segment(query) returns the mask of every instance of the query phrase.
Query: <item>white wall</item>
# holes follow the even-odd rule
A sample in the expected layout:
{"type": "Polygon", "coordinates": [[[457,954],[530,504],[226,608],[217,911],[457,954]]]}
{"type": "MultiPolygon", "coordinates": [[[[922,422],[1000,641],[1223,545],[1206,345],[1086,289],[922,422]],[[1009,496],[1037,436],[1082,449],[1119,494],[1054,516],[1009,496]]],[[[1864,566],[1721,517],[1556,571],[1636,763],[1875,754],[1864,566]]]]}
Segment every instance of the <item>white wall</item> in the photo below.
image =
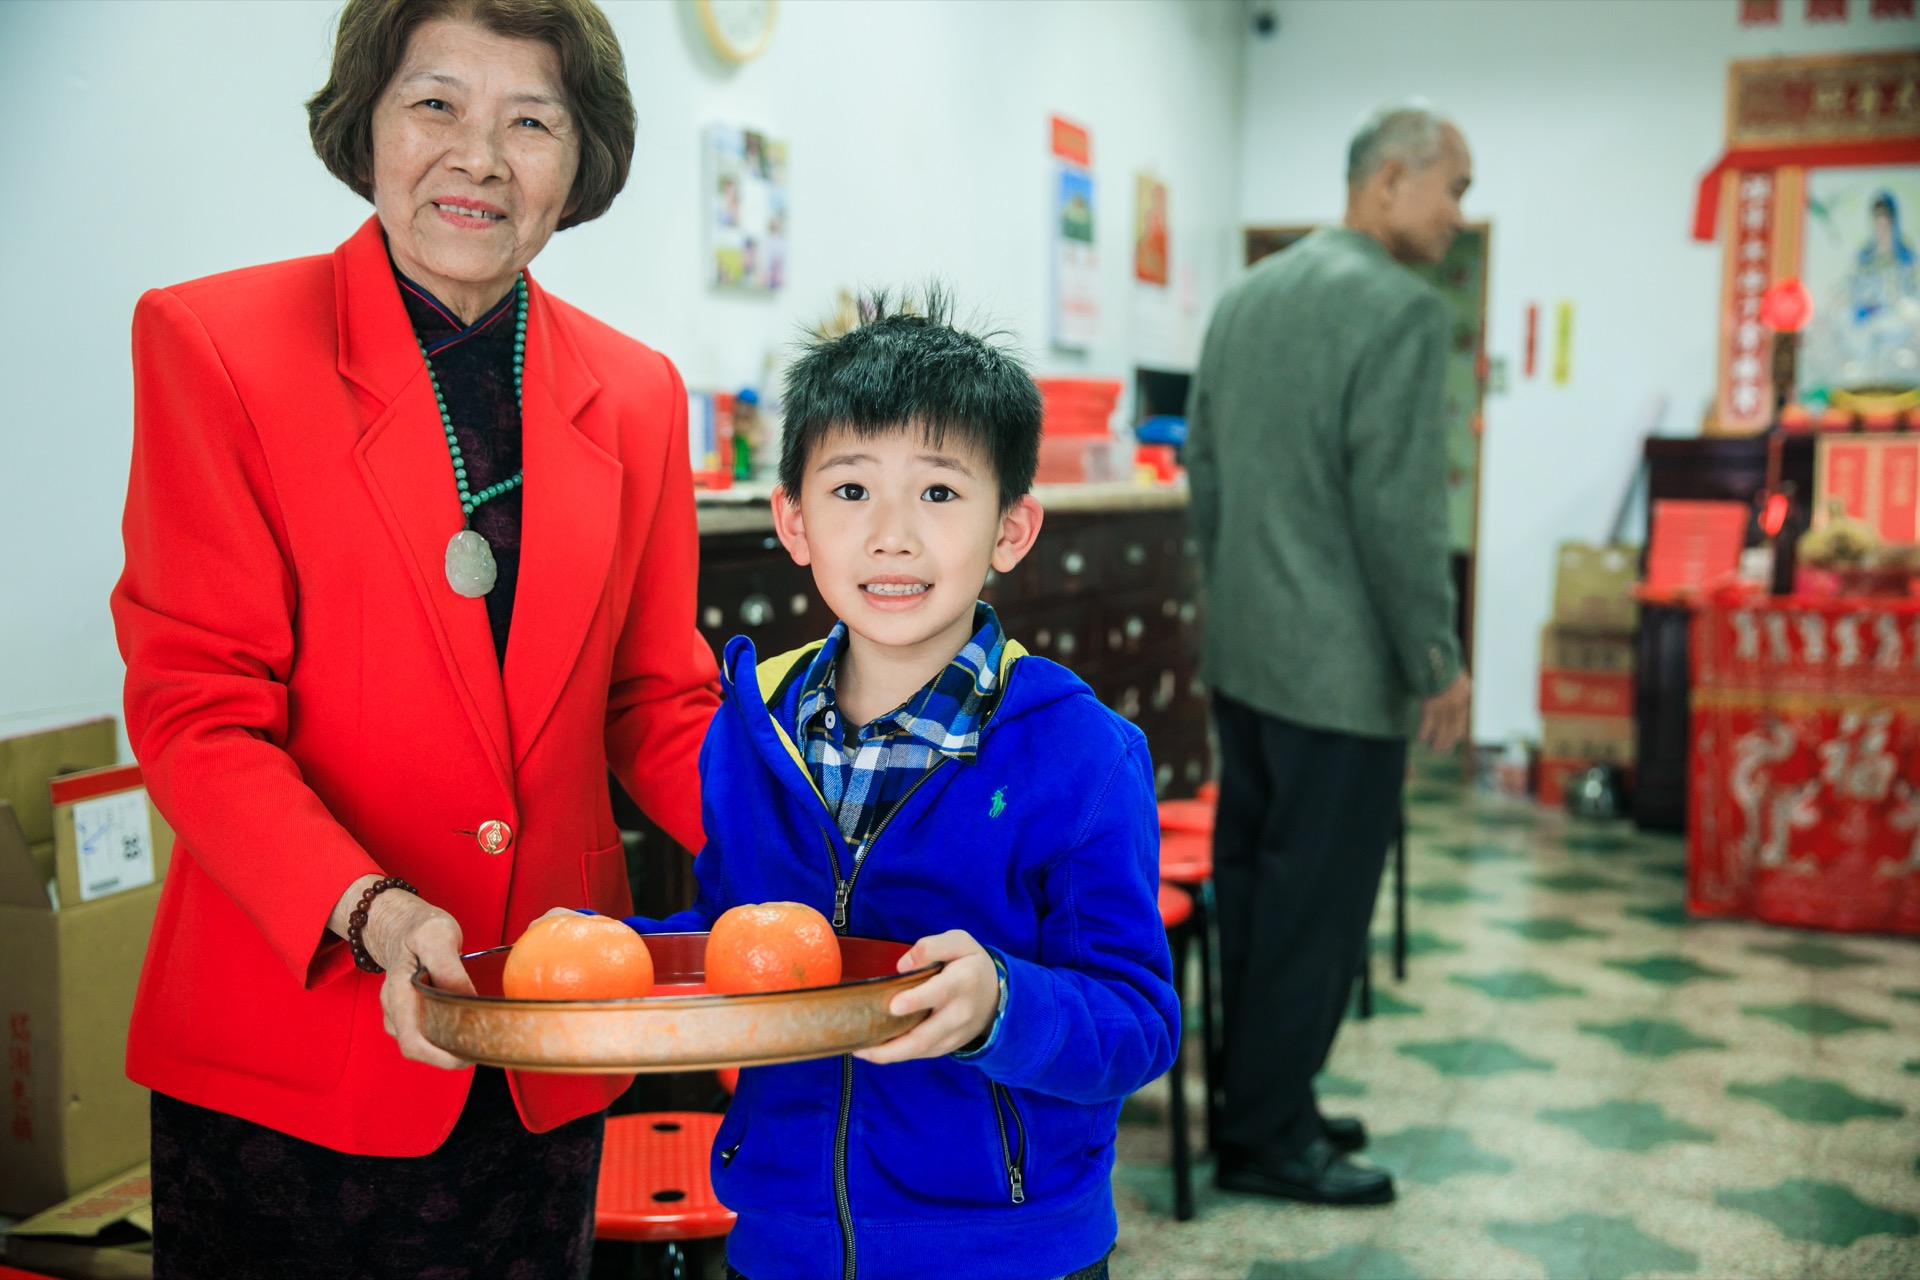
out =
{"type": "MultiPolygon", "coordinates": [[[[1238,201],[1241,7],[1232,0],[1089,3],[785,1],[770,52],[741,70],[725,69],[701,43],[687,0],[612,0],[641,122],[633,181],[608,217],[557,237],[534,268],[551,289],[676,358],[692,385],[735,386],[757,377],[768,352],[825,311],[838,287],[945,277],[963,299],[1014,330],[1043,367],[1125,375],[1135,361],[1184,362],[1230,263],[1238,201]],[[791,284],[777,299],[719,296],[703,287],[699,135],[714,119],[759,126],[792,145],[791,284]],[[1047,116],[1058,110],[1092,129],[1107,336],[1085,356],[1047,350],[1047,116]],[[1195,266],[1192,315],[1130,279],[1133,172],[1149,166],[1170,184],[1175,256],[1195,266]]],[[[368,212],[312,158],[301,103],[324,79],[336,2],[156,0],[123,3],[10,0],[0,6],[0,92],[15,126],[0,133],[0,170],[9,199],[0,266],[0,735],[118,710],[120,673],[106,601],[121,562],[118,527],[131,436],[127,322],[142,289],[242,265],[331,250],[368,212]]]]}
{"type": "Polygon", "coordinates": [[[1366,3],[1278,0],[1279,30],[1269,39],[1248,38],[1241,213],[1248,224],[1336,219],[1342,206],[1346,140],[1369,109],[1414,94],[1435,101],[1461,124],[1474,150],[1476,177],[1468,215],[1493,222],[1488,350],[1509,360],[1513,389],[1486,404],[1476,654],[1475,736],[1482,741],[1536,730],[1536,635],[1550,608],[1552,546],[1565,538],[1602,538],[1637,459],[1640,438],[1656,414],[1669,434],[1695,434],[1714,380],[1719,248],[1689,239],[1696,181],[1722,150],[1726,65],[1731,59],[1915,44],[1916,24],[1869,19],[1865,0],[1855,0],[1849,22],[1808,25],[1799,0],[1788,0],[1780,27],[1740,28],[1734,0],[1370,0],[1366,3]],[[1556,388],[1547,375],[1552,307],[1561,298],[1575,303],[1571,384],[1556,388]],[[1541,304],[1541,371],[1531,382],[1519,379],[1524,308],[1541,304]]]}

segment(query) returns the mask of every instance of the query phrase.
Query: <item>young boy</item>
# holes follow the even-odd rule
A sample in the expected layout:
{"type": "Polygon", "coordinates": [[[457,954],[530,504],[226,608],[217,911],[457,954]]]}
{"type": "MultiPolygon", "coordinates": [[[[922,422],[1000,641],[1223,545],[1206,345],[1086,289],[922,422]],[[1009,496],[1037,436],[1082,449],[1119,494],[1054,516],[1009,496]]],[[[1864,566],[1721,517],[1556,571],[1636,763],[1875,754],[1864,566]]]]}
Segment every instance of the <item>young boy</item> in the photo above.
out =
{"type": "Polygon", "coordinates": [[[739,1216],[728,1243],[730,1273],[758,1280],[800,1277],[1025,1280],[1104,1277],[1117,1226],[1109,1182],[1120,1100],[1169,1068],[1179,1027],[1169,954],[1157,909],[1157,817],[1145,738],[1069,672],[1005,639],[992,609],[977,600],[989,568],[1010,572],[1033,545],[1043,513],[1029,493],[1042,423],[1038,390],[1017,359],[950,324],[937,293],[921,315],[889,310],[883,297],[852,332],[811,343],[786,379],[786,431],[774,508],[777,534],[840,620],[823,642],[760,663],[745,636],[725,649],[725,699],[701,752],[706,845],[696,860],[697,906],[665,921],[630,920],[641,932],[702,929],[735,904],[791,899],[815,906],[843,933],[915,941],[901,970],[946,961],[942,973],[894,999],[894,1013],[931,1012],[897,1040],[845,1057],[745,1070],[715,1145],[714,1190],[739,1216]]]}

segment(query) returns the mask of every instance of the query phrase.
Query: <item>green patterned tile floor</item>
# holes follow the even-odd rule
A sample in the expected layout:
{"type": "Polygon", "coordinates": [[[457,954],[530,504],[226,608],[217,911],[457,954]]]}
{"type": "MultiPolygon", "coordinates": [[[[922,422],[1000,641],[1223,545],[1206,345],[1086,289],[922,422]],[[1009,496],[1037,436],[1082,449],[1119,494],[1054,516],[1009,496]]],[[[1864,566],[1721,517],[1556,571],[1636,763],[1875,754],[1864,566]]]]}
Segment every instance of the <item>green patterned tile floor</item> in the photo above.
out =
{"type": "Polygon", "coordinates": [[[1457,786],[1447,761],[1417,760],[1409,798],[1409,976],[1391,977],[1391,872],[1375,919],[1373,1019],[1349,1019],[1320,1083],[1326,1111],[1363,1116],[1374,1138],[1367,1156],[1396,1174],[1400,1199],[1388,1208],[1327,1209],[1216,1191],[1205,1149],[1198,1039],[1189,1041],[1187,1097],[1194,1117],[1196,1220],[1174,1222],[1164,1080],[1141,1092],[1123,1117],[1115,1179],[1121,1235],[1110,1265],[1116,1280],[1463,1280],[1467,1278],[1822,1277],[1850,1280],[1920,1276],[1920,945],[1913,940],[1824,934],[1686,916],[1682,842],[1616,825],[1597,826],[1457,786]]]}

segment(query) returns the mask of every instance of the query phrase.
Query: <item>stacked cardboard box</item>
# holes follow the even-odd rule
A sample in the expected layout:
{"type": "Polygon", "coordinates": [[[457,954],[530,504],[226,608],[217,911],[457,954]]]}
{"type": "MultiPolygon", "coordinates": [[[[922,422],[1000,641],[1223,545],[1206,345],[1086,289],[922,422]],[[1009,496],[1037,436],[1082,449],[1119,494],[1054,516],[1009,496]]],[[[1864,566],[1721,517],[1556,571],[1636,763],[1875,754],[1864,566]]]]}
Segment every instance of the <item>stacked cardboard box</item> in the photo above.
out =
{"type": "Polygon", "coordinates": [[[1595,763],[1632,767],[1634,750],[1633,665],[1637,606],[1629,592],[1639,569],[1635,547],[1566,544],[1559,548],[1553,620],[1542,633],[1538,698],[1543,727],[1537,795],[1543,804],[1560,805],[1570,777],[1595,763]]]}
{"type": "Polygon", "coordinates": [[[0,1035],[5,1037],[5,1089],[0,1110],[0,1214],[32,1215],[147,1159],[149,1096],[124,1075],[126,1037],[133,1000],[173,837],[146,798],[137,766],[118,766],[115,723],[104,720],[0,741],[0,1035]]]}

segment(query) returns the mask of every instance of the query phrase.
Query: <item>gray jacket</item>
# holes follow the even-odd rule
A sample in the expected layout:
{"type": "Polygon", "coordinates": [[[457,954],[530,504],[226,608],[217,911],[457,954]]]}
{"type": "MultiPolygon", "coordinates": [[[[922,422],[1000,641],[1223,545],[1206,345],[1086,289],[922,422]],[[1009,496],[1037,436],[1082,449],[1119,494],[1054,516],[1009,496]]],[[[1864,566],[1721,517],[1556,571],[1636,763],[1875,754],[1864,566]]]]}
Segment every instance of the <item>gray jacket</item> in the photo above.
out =
{"type": "Polygon", "coordinates": [[[1207,592],[1200,672],[1212,688],[1257,710],[1307,726],[1372,737],[1408,737],[1417,726],[1418,702],[1447,688],[1460,669],[1449,558],[1442,378],[1451,325],[1444,299],[1366,235],[1330,227],[1257,264],[1227,291],[1211,318],[1189,404],[1187,465],[1207,592]]]}

